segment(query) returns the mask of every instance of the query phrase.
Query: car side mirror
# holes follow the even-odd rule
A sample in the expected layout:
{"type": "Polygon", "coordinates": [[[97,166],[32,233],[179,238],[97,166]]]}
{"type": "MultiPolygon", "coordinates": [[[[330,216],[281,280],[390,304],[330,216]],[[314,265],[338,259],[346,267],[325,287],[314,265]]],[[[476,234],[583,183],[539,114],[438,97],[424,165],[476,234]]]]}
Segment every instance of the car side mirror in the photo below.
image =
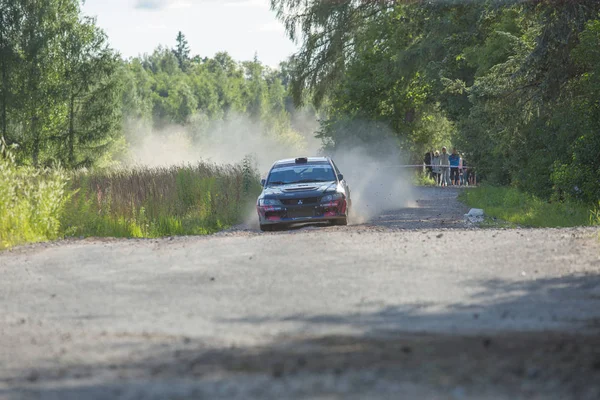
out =
{"type": "Polygon", "coordinates": [[[266,179],[261,179],[261,180],[260,182],[262,187],[264,187],[266,183],[266,179]]]}
{"type": "Polygon", "coordinates": [[[337,174],[339,175],[337,176],[339,181],[342,181],[344,178],[343,174],[339,173],[341,174],[337,174]]]}

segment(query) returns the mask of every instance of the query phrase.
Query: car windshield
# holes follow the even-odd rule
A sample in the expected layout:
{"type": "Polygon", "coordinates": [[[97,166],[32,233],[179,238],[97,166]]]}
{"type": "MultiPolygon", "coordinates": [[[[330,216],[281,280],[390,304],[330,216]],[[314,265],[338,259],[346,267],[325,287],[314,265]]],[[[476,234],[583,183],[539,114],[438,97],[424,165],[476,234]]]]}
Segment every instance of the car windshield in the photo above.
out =
{"type": "Polygon", "coordinates": [[[333,169],[330,164],[297,164],[276,166],[272,169],[267,182],[267,185],[278,185],[300,183],[325,182],[335,181],[335,174],[333,169]]]}

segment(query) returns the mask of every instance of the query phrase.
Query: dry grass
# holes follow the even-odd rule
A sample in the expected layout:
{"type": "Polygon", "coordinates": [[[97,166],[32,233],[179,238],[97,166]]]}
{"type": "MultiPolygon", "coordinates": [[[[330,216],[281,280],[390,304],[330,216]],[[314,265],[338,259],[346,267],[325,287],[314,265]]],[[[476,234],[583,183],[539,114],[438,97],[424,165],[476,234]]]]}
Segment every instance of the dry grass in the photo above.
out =
{"type": "Polygon", "coordinates": [[[33,168],[17,166],[7,151],[0,160],[0,250],[24,243],[52,240],[63,236],[150,237],[208,234],[225,228],[240,221],[249,202],[253,202],[260,191],[259,177],[248,158],[238,165],[228,165],[222,166],[208,163],[160,168],[133,168],[99,172],[78,171],[70,173],[60,169],[37,170],[33,168]]]}
{"type": "Polygon", "coordinates": [[[66,233],[70,235],[129,237],[157,237],[161,236],[210,233],[231,225],[238,221],[247,202],[255,198],[259,186],[256,174],[242,165],[232,166],[221,166],[205,163],[193,165],[158,168],[142,168],[122,169],[104,173],[76,173],[72,179],[72,188],[76,193],[69,204],[63,219],[66,233]]]}

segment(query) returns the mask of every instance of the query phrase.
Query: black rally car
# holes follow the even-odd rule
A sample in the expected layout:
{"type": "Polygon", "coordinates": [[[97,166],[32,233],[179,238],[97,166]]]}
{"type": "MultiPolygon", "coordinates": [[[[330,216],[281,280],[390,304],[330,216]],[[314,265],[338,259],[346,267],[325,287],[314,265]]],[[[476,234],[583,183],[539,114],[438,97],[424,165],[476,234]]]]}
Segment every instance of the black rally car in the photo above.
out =
{"type": "Polygon", "coordinates": [[[318,222],[329,222],[333,224],[346,225],[348,221],[348,215],[351,204],[349,187],[334,162],[328,157],[301,158],[280,160],[274,163],[269,172],[266,179],[262,180],[263,190],[257,201],[257,208],[261,231],[272,230],[275,226],[295,223],[318,222]]]}

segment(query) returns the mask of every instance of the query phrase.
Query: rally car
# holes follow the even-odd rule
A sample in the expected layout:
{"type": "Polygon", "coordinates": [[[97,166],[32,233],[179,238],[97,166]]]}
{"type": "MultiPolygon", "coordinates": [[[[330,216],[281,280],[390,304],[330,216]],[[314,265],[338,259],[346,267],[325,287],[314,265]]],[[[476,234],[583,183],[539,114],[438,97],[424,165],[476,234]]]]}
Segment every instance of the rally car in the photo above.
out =
{"type": "Polygon", "coordinates": [[[264,231],[272,230],[276,227],[298,223],[325,222],[338,225],[346,225],[351,204],[350,190],[343,176],[331,158],[325,157],[303,157],[299,158],[280,160],[274,163],[265,179],[261,181],[263,188],[262,192],[257,201],[257,207],[260,229],[264,231]]]}

